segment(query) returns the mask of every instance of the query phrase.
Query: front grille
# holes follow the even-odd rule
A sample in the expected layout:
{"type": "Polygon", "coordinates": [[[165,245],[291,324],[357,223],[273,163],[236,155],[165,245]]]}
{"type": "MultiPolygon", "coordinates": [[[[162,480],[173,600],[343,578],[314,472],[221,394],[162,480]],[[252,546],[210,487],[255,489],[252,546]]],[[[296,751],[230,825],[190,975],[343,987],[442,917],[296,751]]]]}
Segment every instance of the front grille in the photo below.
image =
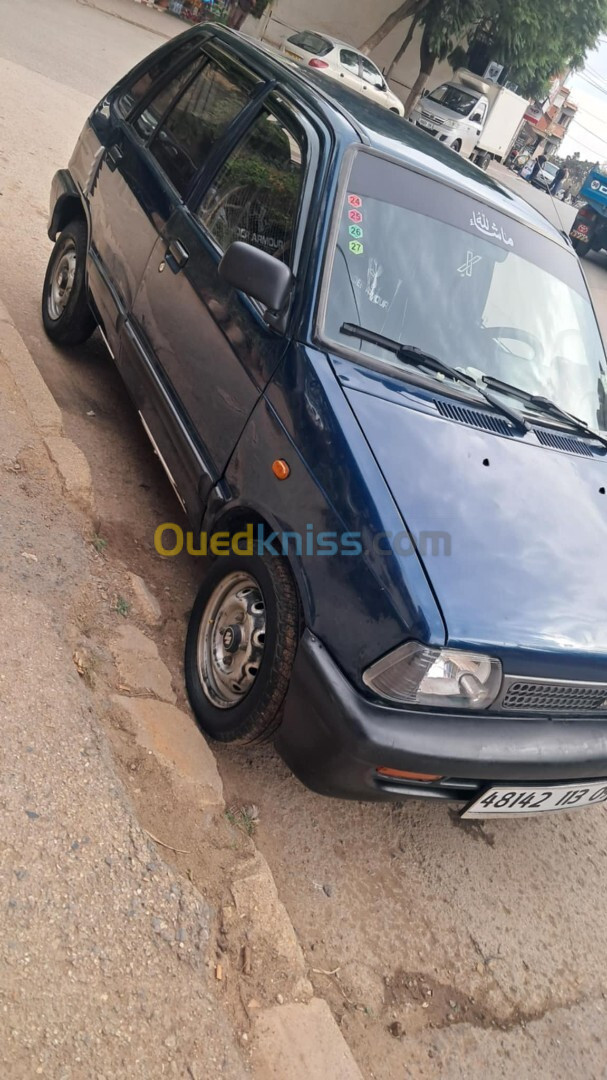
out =
{"type": "Polygon", "coordinates": [[[607,715],[607,684],[588,684],[545,682],[520,679],[510,681],[500,703],[500,709],[516,711],[570,714],[603,713],[607,715]]]}

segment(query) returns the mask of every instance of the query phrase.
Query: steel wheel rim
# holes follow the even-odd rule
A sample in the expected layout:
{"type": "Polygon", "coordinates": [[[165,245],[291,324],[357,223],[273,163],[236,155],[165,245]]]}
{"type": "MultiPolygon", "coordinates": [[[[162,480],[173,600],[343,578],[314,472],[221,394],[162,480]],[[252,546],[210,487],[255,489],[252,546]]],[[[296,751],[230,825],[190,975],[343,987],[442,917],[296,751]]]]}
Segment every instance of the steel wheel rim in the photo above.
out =
{"type": "Polygon", "coordinates": [[[51,277],[48,296],[48,310],[50,317],[54,322],[60,319],[68,303],[73,290],[75,278],[77,258],[75,245],[73,241],[69,240],[55,266],[51,277]]]}
{"type": "Polygon", "coordinates": [[[265,646],[266,622],[265,606],[261,590],[255,578],[245,572],[235,572],[228,575],[216,586],[207,602],[199,627],[197,650],[198,673],[204,694],[216,708],[227,709],[234,707],[249,693],[257,678],[265,646]]]}

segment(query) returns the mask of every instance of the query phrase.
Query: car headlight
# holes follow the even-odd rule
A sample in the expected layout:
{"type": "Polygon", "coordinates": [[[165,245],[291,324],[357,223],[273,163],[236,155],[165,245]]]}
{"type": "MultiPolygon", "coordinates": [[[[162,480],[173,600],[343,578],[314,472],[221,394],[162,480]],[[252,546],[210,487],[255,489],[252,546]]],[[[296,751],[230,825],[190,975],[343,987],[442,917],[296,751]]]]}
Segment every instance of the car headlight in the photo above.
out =
{"type": "Polygon", "coordinates": [[[407,705],[476,710],[487,708],[499,694],[502,678],[502,667],[499,660],[485,655],[453,649],[435,649],[417,642],[408,642],[370,666],[363,674],[363,682],[378,695],[388,700],[407,705]]]}
{"type": "Polygon", "coordinates": [[[458,122],[457,121],[449,120],[445,120],[444,123],[444,127],[448,128],[449,129],[454,129],[458,126],[458,122]]]}

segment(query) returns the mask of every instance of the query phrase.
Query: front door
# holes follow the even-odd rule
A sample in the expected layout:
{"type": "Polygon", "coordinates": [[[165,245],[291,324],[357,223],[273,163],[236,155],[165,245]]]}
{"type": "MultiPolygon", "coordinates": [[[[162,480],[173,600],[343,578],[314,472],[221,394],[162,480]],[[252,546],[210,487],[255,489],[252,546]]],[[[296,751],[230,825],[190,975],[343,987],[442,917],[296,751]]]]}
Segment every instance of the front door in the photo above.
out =
{"type": "Polygon", "coordinates": [[[225,149],[213,176],[202,177],[202,194],[174,212],[152,254],[132,313],[174,395],[179,412],[206,466],[200,477],[198,496],[202,506],[212,485],[220,478],[251,412],[286,349],[286,337],[267,326],[258,303],[224,285],[216,273],[221,255],[236,239],[253,245],[294,266],[297,226],[308,146],[302,128],[283,102],[271,96],[248,110],[239,139],[224,140],[225,149]]]}
{"type": "Polygon", "coordinates": [[[359,55],[357,52],[346,48],[340,48],[339,55],[339,63],[338,78],[343,84],[360,93],[363,92],[364,86],[361,76],[360,68],[359,55]]]}

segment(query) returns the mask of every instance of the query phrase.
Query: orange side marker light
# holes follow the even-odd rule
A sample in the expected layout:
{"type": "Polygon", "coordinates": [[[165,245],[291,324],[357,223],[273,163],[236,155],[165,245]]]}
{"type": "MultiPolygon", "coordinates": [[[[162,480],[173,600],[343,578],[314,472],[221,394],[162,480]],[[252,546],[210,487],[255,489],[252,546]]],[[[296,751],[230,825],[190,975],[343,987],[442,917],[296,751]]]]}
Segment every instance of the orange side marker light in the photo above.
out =
{"type": "Polygon", "coordinates": [[[280,480],[286,480],[290,474],[290,467],[284,459],[276,459],[272,465],[272,470],[276,478],[280,480]]]}

